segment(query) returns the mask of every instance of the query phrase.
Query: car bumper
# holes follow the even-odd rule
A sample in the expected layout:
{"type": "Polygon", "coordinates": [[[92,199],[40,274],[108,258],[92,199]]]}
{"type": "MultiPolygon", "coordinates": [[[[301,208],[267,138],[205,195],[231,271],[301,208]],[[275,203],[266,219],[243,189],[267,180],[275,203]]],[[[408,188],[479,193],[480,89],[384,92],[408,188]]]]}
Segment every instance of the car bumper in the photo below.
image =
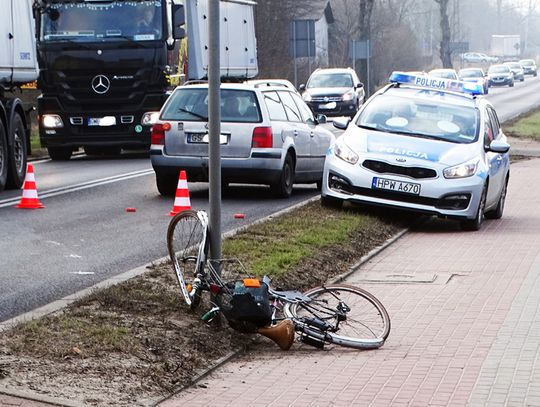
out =
{"type": "Polygon", "coordinates": [[[537,72],[537,70],[533,69],[525,69],[524,72],[524,74],[529,75],[535,75],[537,72]]]}
{"type": "Polygon", "coordinates": [[[489,86],[505,86],[509,85],[514,81],[511,79],[495,80],[491,79],[489,81],[489,86]]]}
{"type": "Polygon", "coordinates": [[[473,219],[476,214],[485,179],[477,175],[470,177],[458,179],[446,179],[440,175],[435,178],[423,179],[417,179],[391,174],[381,174],[366,169],[359,164],[351,165],[344,163],[341,159],[329,155],[326,160],[323,177],[322,196],[345,201],[403,209],[445,217],[460,219],[466,218],[473,219]],[[373,188],[374,177],[419,184],[421,193],[417,195],[373,188]]]}
{"type": "Polygon", "coordinates": [[[306,102],[311,109],[315,114],[323,114],[329,116],[351,116],[355,114],[358,109],[358,107],[355,101],[348,101],[324,102],[318,101],[320,102],[306,102]]]}
{"type": "MultiPolygon", "coordinates": [[[[228,182],[246,183],[255,184],[268,184],[276,181],[281,174],[284,158],[280,149],[262,152],[253,152],[251,156],[246,158],[235,158],[221,157],[221,169],[222,179],[228,182]]],[[[151,146],[150,152],[151,162],[153,167],[156,172],[178,174],[178,170],[185,170],[189,181],[197,181],[204,182],[208,181],[209,165],[209,161],[208,157],[200,156],[169,156],[164,153],[163,147],[151,146]]]]}

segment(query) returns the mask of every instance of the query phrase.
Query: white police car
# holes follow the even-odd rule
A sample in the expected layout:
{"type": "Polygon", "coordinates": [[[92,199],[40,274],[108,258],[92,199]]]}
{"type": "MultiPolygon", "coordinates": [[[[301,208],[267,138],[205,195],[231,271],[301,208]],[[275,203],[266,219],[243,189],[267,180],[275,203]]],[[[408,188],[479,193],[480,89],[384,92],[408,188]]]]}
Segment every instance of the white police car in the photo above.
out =
{"type": "Polygon", "coordinates": [[[484,92],[481,85],[406,73],[394,72],[390,78],[390,84],[372,96],[364,105],[351,122],[335,120],[333,125],[346,130],[329,149],[325,161],[321,199],[324,206],[339,206],[346,201],[401,208],[460,220],[463,230],[478,230],[485,218],[502,218],[509,175],[509,147],[493,106],[484,97],[477,97],[484,92]]]}

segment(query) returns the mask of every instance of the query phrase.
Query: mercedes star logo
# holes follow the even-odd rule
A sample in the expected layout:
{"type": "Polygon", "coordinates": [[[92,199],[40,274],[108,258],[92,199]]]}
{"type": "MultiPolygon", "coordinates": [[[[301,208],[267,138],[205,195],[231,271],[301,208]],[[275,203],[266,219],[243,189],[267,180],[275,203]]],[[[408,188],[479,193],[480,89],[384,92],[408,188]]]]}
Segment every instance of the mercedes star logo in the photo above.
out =
{"type": "Polygon", "coordinates": [[[104,75],[96,75],[92,80],[92,89],[98,94],[103,94],[107,92],[110,88],[110,80],[104,75]]]}
{"type": "Polygon", "coordinates": [[[325,96],[323,100],[326,102],[330,101],[329,100],[329,98],[325,96]]]}

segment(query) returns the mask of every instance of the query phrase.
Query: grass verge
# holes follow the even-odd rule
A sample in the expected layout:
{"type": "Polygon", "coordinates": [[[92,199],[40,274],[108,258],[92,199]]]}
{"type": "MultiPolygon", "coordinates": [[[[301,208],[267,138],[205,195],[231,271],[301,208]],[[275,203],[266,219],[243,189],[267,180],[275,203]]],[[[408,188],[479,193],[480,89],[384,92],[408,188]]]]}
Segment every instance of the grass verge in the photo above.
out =
{"type": "MultiPolygon", "coordinates": [[[[162,397],[187,384],[202,370],[233,350],[250,343],[250,336],[240,334],[226,327],[216,327],[202,323],[199,317],[211,307],[206,300],[197,312],[189,312],[180,297],[170,264],[155,265],[142,276],[91,294],[62,311],[38,320],[26,322],[0,335],[0,385],[38,392],[91,405],[116,406],[130,405],[162,397]]],[[[252,275],[270,274],[276,287],[305,289],[318,285],[345,271],[364,255],[400,230],[405,222],[400,218],[380,217],[380,212],[365,213],[354,207],[342,210],[325,209],[316,201],[280,217],[251,227],[224,241],[223,252],[227,256],[240,258],[252,275]]]]}
{"type": "Polygon", "coordinates": [[[510,136],[521,138],[528,138],[540,141],[540,109],[528,114],[516,118],[512,120],[504,126],[505,133],[510,136]]]}

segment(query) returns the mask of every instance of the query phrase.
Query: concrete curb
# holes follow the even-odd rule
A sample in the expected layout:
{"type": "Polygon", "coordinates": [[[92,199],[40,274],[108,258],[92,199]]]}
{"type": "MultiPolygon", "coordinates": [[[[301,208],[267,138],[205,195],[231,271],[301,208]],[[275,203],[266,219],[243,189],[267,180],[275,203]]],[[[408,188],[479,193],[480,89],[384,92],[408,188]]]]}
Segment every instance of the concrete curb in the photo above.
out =
{"type": "Polygon", "coordinates": [[[27,400],[50,404],[51,405],[66,407],[89,407],[88,405],[79,403],[64,399],[56,398],[31,392],[23,391],[4,386],[0,386],[0,394],[2,394],[27,400]]]}

